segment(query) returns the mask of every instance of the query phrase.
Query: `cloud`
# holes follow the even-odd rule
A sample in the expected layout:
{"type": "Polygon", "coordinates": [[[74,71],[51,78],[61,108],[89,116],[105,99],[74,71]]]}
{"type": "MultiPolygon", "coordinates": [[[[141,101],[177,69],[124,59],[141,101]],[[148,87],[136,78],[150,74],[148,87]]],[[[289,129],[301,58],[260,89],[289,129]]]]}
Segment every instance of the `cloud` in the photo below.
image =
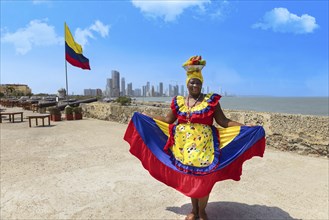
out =
{"type": "Polygon", "coordinates": [[[225,18],[227,14],[231,13],[232,10],[230,2],[229,2],[225,0],[223,1],[216,1],[212,2],[212,6],[213,7],[209,8],[209,13],[208,11],[209,16],[213,19],[223,19],[225,18]]]}
{"type": "Polygon", "coordinates": [[[289,33],[302,34],[312,33],[315,29],[319,27],[316,23],[316,19],[308,14],[304,14],[299,17],[295,14],[291,13],[285,8],[274,8],[272,11],[266,12],[262,20],[262,22],[256,23],[251,26],[254,28],[259,28],[265,30],[271,29],[275,32],[289,33]]]}
{"type": "Polygon", "coordinates": [[[102,37],[104,37],[108,36],[109,30],[110,27],[108,25],[104,25],[103,23],[98,20],[91,26],[91,30],[93,30],[100,33],[102,37]]]}
{"type": "Polygon", "coordinates": [[[45,21],[37,20],[33,20],[24,28],[19,28],[16,32],[12,33],[5,33],[1,38],[1,42],[6,43],[10,43],[14,44],[17,53],[24,55],[25,54],[32,49],[33,46],[47,46],[59,44],[63,44],[64,39],[56,34],[53,26],[48,25],[45,21]]]}
{"type": "MultiPolygon", "coordinates": [[[[60,45],[64,44],[64,37],[59,36],[56,34],[54,26],[47,24],[46,20],[32,20],[25,28],[21,28],[13,33],[7,32],[6,33],[3,28],[2,32],[5,32],[1,37],[1,43],[9,43],[14,45],[17,53],[23,55],[27,53],[35,46],[43,46],[60,45]]],[[[105,25],[101,22],[97,20],[96,22],[89,27],[85,29],[76,28],[74,40],[83,46],[88,43],[88,38],[96,39],[92,33],[97,33],[104,37],[108,36],[109,30],[109,26],[105,25]]]]}
{"type": "Polygon", "coordinates": [[[88,42],[88,38],[96,39],[94,38],[93,32],[99,33],[104,39],[107,35],[108,37],[110,26],[108,25],[104,25],[101,21],[97,20],[96,22],[89,27],[84,29],[77,28],[74,35],[75,35],[75,41],[79,43],[83,48],[88,42]]]}
{"type": "Polygon", "coordinates": [[[169,0],[155,1],[149,0],[145,1],[137,0],[132,0],[132,4],[137,8],[139,8],[144,15],[148,17],[154,18],[158,18],[164,19],[165,22],[171,22],[176,20],[178,16],[182,14],[187,8],[196,7],[200,8],[199,9],[199,10],[204,11],[206,5],[211,3],[211,1],[209,0],[169,0]]]}

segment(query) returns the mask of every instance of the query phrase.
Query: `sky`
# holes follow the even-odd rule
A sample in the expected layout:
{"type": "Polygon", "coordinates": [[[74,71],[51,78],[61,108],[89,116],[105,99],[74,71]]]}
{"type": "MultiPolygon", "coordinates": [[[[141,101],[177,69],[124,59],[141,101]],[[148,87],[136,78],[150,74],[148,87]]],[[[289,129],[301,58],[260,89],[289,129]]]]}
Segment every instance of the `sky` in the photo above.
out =
{"type": "Polygon", "coordinates": [[[186,74],[181,65],[191,56],[200,54],[207,63],[202,72],[204,79],[203,87],[217,93],[224,92],[240,96],[324,96],[328,96],[328,0],[295,1],[291,0],[281,1],[227,1],[193,0],[169,1],[134,0],[128,1],[93,1],[1,0],[1,84],[26,84],[32,89],[32,93],[43,93],[56,94],[59,89],[66,87],[66,69],[69,94],[83,94],[84,89],[105,89],[107,78],[111,78],[111,70],[120,71],[120,76],[125,78],[126,83],[132,83],[133,89],[140,88],[148,82],[156,88],[162,81],[166,88],[169,84],[185,85],[186,74]],[[91,70],[84,70],[73,66],[65,61],[64,23],[66,22],[76,42],[82,46],[84,56],[89,59],[91,70]]]}

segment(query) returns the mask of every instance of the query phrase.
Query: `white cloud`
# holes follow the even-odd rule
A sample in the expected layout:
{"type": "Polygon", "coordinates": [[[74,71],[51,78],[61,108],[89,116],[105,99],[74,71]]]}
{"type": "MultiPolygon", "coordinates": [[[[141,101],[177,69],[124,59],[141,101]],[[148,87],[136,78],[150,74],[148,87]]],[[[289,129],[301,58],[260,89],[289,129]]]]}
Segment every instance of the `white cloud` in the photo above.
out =
{"type": "Polygon", "coordinates": [[[173,21],[188,8],[193,7],[198,7],[199,10],[204,11],[206,5],[211,3],[211,1],[209,0],[164,0],[160,1],[146,0],[143,1],[139,0],[132,0],[132,4],[137,8],[139,8],[144,15],[153,18],[163,18],[165,22],[171,22],[173,21]]]}
{"type": "Polygon", "coordinates": [[[101,21],[97,20],[96,22],[89,27],[84,29],[77,28],[74,35],[75,35],[75,41],[80,44],[83,48],[88,42],[88,38],[96,39],[94,38],[93,32],[99,33],[103,38],[107,36],[108,36],[110,26],[108,25],[104,25],[101,21]]]}
{"type": "Polygon", "coordinates": [[[109,31],[109,27],[108,25],[104,25],[103,23],[98,20],[91,26],[91,30],[93,30],[100,33],[102,37],[104,37],[108,36],[109,31]]]}
{"type": "MultiPolygon", "coordinates": [[[[1,38],[1,43],[8,43],[13,44],[17,53],[23,55],[27,53],[35,46],[43,46],[60,45],[64,44],[64,37],[59,36],[56,34],[54,26],[49,25],[46,20],[33,20],[24,28],[19,28],[16,32],[12,33],[6,31],[6,27],[2,29],[1,38]]],[[[84,29],[77,28],[74,37],[75,41],[83,46],[88,43],[88,38],[95,39],[93,32],[99,33],[103,37],[108,36],[109,30],[109,26],[105,25],[98,20],[88,28],[84,29]]]]}
{"type": "Polygon", "coordinates": [[[231,5],[228,1],[224,0],[225,1],[216,1],[212,2],[212,6],[213,7],[209,8],[209,13],[208,11],[209,16],[213,19],[223,19],[227,16],[226,15],[230,13],[232,9],[231,6],[231,5]]]}
{"type": "Polygon", "coordinates": [[[261,22],[252,25],[253,28],[259,28],[264,30],[271,29],[275,32],[290,33],[301,34],[312,33],[315,29],[319,27],[316,23],[316,19],[308,14],[304,14],[300,16],[289,12],[287,8],[274,8],[272,11],[266,12],[261,22]]]}
{"type": "Polygon", "coordinates": [[[53,26],[48,25],[45,21],[37,20],[33,20],[24,28],[19,28],[16,32],[12,33],[6,32],[1,38],[1,42],[6,43],[10,43],[14,44],[17,53],[24,55],[25,54],[32,49],[33,46],[47,46],[59,44],[63,44],[64,39],[56,34],[53,26]]]}

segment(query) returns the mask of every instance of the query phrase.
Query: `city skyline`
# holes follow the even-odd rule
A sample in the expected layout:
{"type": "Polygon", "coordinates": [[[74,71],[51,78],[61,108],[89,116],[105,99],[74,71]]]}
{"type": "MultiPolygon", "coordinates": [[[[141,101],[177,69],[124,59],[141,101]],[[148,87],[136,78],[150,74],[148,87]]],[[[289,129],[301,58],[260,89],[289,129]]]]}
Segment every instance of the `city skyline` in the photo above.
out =
{"type": "MultiPolygon", "coordinates": [[[[179,95],[185,96],[187,93],[187,89],[186,85],[180,85],[168,84],[166,90],[163,82],[159,82],[158,85],[152,84],[148,81],[143,85],[139,88],[133,88],[133,82],[127,83],[124,76],[120,77],[120,72],[116,70],[112,70],[111,74],[113,78],[106,78],[106,84],[105,89],[102,96],[109,97],[129,96],[132,97],[160,97],[164,96],[171,97],[179,95]]],[[[209,86],[202,87],[202,92],[210,93],[209,86]]],[[[210,91],[223,95],[227,95],[227,91],[223,93],[220,88],[219,91],[210,91]]]]}

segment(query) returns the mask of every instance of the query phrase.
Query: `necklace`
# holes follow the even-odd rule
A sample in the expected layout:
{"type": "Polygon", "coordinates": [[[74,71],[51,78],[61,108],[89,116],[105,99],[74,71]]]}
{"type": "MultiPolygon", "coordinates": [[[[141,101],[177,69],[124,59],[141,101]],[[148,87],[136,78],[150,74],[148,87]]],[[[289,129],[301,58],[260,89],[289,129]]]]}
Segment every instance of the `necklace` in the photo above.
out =
{"type": "Polygon", "coordinates": [[[195,108],[195,106],[199,100],[202,94],[201,92],[197,99],[195,99],[195,101],[193,105],[191,107],[189,104],[189,96],[187,96],[187,106],[188,108],[186,118],[188,123],[190,123],[191,115],[192,117],[191,110],[194,106],[195,108]]]}

